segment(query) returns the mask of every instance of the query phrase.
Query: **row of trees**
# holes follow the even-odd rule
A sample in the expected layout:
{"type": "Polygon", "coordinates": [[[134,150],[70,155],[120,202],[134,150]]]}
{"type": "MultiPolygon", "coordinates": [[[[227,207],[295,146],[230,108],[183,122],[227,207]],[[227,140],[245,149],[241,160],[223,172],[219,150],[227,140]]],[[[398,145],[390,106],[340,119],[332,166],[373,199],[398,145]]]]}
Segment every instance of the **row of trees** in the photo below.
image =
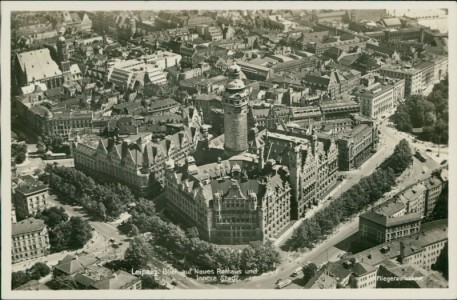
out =
{"type": "Polygon", "coordinates": [[[312,217],[305,220],[294,232],[291,238],[286,244],[289,249],[296,250],[300,248],[311,248],[328,234],[332,232],[336,226],[349,219],[364,208],[381,198],[384,193],[389,192],[396,182],[396,177],[393,168],[399,173],[403,172],[410,164],[408,157],[411,158],[409,146],[406,140],[402,140],[396,147],[393,154],[386,160],[391,162],[388,164],[382,164],[380,168],[374,172],[369,176],[363,178],[355,185],[345,192],[326,207],[317,213],[312,217]]]}
{"type": "Polygon", "coordinates": [[[30,268],[25,271],[21,271],[15,272],[12,273],[12,289],[14,289],[32,280],[38,280],[41,278],[50,274],[51,270],[46,264],[39,262],[35,264],[30,268]]]}
{"type": "Polygon", "coordinates": [[[92,237],[92,228],[88,222],[80,217],[73,217],[69,218],[62,207],[51,207],[37,213],[36,217],[42,219],[49,228],[49,239],[51,247],[51,252],[55,253],[65,250],[72,250],[82,248],[92,237]]]}
{"type": "Polygon", "coordinates": [[[125,254],[126,269],[147,267],[150,257],[160,255],[173,263],[178,269],[187,270],[193,267],[202,270],[215,270],[218,268],[223,269],[240,270],[244,271],[257,269],[257,274],[273,270],[280,260],[279,255],[271,243],[260,243],[250,245],[241,250],[237,250],[218,246],[214,244],[199,239],[196,235],[194,230],[188,230],[187,233],[178,226],[164,221],[151,209],[151,206],[144,204],[135,206],[131,211],[132,216],[121,229],[125,232],[139,231],[141,233],[150,232],[153,237],[149,242],[139,239],[133,239],[128,250],[125,254]]]}
{"type": "Polygon", "coordinates": [[[405,102],[400,104],[391,119],[395,124],[398,130],[411,133],[413,128],[423,128],[423,132],[418,137],[424,140],[439,143],[447,143],[449,131],[448,127],[449,115],[449,109],[448,76],[446,79],[435,85],[432,92],[426,97],[422,95],[413,95],[406,98],[405,102]]]}
{"type": "Polygon", "coordinates": [[[126,206],[135,198],[129,188],[120,184],[97,184],[93,179],[76,169],[53,165],[48,164],[45,168],[45,172],[40,175],[40,180],[50,185],[51,188],[59,194],[63,195],[62,200],[70,204],[78,204],[85,208],[89,214],[99,219],[104,220],[117,217],[126,210],[126,206]]]}

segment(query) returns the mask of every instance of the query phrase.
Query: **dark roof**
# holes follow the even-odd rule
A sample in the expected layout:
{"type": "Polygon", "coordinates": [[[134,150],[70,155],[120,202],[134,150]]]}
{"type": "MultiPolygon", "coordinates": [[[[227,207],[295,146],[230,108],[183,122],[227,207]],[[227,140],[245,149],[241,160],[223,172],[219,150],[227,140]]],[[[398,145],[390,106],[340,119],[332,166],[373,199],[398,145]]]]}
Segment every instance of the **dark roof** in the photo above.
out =
{"type": "Polygon", "coordinates": [[[66,274],[71,275],[76,274],[74,273],[82,272],[86,267],[91,265],[97,262],[98,260],[93,253],[83,255],[79,256],[68,256],[66,257],[55,266],[55,270],[56,269],[66,274]]]}
{"type": "Polygon", "coordinates": [[[25,195],[34,194],[40,192],[46,192],[49,188],[41,182],[37,180],[32,180],[34,181],[27,181],[18,185],[20,186],[16,188],[15,191],[25,195]]]}
{"type": "Polygon", "coordinates": [[[304,83],[307,84],[313,84],[322,85],[324,86],[329,84],[330,80],[330,78],[309,74],[307,74],[304,79],[304,83]]]}
{"type": "Polygon", "coordinates": [[[14,236],[42,230],[44,229],[46,225],[45,225],[43,220],[33,218],[29,218],[22,221],[12,224],[12,236],[14,236]]]}
{"type": "Polygon", "coordinates": [[[376,271],[376,268],[367,264],[360,262],[356,262],[358,263],[355,263],[353,271],[354,274],[359,277],[372,272],[376,271]]]}

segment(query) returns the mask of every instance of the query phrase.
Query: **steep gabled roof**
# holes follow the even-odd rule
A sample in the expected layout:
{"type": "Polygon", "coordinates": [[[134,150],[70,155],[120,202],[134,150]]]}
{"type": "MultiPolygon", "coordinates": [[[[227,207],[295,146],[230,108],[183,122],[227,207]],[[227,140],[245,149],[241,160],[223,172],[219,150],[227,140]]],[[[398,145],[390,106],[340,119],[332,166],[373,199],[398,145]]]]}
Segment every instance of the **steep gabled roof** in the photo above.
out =
{"type": "Polygon", "coordinates": [[[56,62],[52,60],[49,49],[38,49],[40,50],[35,50],[18,54],[17,53],[17,58],[20,66],[23,73],[26,73],[27,82],[39,81],[43,79],[50,78],[57,76],[62,75],[62,73],[58,66],[56,62]]]}

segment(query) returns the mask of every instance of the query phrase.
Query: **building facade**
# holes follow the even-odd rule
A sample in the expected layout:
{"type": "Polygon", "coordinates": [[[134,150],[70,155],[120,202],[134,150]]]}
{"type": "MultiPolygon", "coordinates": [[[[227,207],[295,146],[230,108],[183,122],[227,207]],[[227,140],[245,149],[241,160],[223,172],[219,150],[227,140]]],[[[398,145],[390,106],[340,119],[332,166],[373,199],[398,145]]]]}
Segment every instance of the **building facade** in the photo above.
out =
{"type": "Polygon", "coordinates": [[[290,183],[292,187],[292,192],[291,215],[292,219],[296,219],[304,217],[307,209],[319,203],[335,186],[337,181],[338,159],[338,150],[334,140],[331,139],[327,142],[318,141],[317,136],[312,134],[305,138],[301,138],[278,133],[266,132],[263,138],[265,145],[264,157],[266,162],[271,159],[279,165],[286,165],[290,173],[290,183]]]}
{"type": "Polygon", "coordinates": [[[245,244],[252,241],[266,241],[275,237],[290,223],[290,195],[291,189],[287,181],[283,180],[279,174],[272,172],[261,178],[252,178],[246,174],[253,169],[257,170],[257,164],[244,164],[233,159],[218,162],[197,167],[193,158],[188,156],[185,166],[176,169],[173,162],[169,162],[167,166],[166,186],[167,196],[167,212],[175,219],[196,227],[200,233],[200,237],[211,242],[221,244],[245,244]]]}
{"type": "Polygon", "coordinates": [[[97,144],[92,144],[81,142],[77,138],[73,145],[75,168],[98,177],[108,176],[131,187],[136,192],[143,194],[147,194],[152,185],[157,182],[163,185],[165,173],[165,162],[168,158],[177,161],[181,161],[195,148],[200,135],[198,131],[182,125],[182,130],[169,136],[157,143],[151,141],[152,134],[140,135],[132,135],[123,139],[116,137],[107,139],[99,140],[97,144]]]}
{"type": "Polygon", "coordinates": [[[383,243],[403,237],[410,236],[420,231],[421,225],[421,213],[411,213],[396,217],[389,217],[377,212],[370,211],[359,216],[359,234],[360,238],[373,243],[383,243]]]}
{"type": "Polygon", "coordinates": [[[360,110],[363,115],[373,118],[376,118],[392,110],[398,102],[404,100],[405,85],[405,81],[400,79],[400,80],[391,81],[390,83],[376,83],[356,93],[357,98],[358,97],[360,105],[360,110]]]}
{"type": "Polygon", "coordinates": [[[43,220],[38,220],[33,218],[29,218],[19,222],[12,224],[12,264],[27,260],[39,258],[50,254],[50,246],[47,228],[43,220]]]}
{"type": "Polygon", "coordinates": [[[20,184],[15,190],[13,195],[13,199],[15,206],[17,219],[21,220],[30,216],[34,216],[38,212],[42,211],[50,206],[49,200],[48,187],[39,181],[34,180],[32,181],[26,181],[20,184]]]}
{"type": "Polygon", "coordinates": [[[377,125],[373,122],[369,123],[365,123],[357,125],[351,130],[338,139],[337,143],[338,145],[338,161],[339,169],[345,171],[360,167],[377,149],[378,142],[379,142],[377,125]]]}

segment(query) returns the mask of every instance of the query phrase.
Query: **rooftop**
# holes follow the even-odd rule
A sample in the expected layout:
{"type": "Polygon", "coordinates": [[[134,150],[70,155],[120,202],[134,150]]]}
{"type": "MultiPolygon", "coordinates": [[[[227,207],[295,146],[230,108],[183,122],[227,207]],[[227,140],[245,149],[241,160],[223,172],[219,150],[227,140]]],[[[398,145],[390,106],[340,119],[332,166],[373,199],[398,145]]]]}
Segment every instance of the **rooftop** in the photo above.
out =
{"type": "Polygon", "coordinates": [[[44,48],[46,49],[42,49],[21,53],[17,55],[19,64],[22,70],[27,76],[27,82],[40,81],[40,80],[62,75],[62,73],[57,64],[51,57],[49,49],[44,48]]]}
{"type": "Polygon", "coordinates": [[[15,236],[33,232],[40,231],[44,229],[46,225],[45,225],[43,220],[33,218],[29,218],[22,221],[12,224],[12,234],[13,238],[15,236]]]}
{"type": "Polygon", "coordinates": [[[101,280],[93,285],[93,287],[99,290],[115,290],[124,289],[135,283],[140,280],[139,278],[121,270],[119,270],[114,273],[111,277],[101,280]]]}

